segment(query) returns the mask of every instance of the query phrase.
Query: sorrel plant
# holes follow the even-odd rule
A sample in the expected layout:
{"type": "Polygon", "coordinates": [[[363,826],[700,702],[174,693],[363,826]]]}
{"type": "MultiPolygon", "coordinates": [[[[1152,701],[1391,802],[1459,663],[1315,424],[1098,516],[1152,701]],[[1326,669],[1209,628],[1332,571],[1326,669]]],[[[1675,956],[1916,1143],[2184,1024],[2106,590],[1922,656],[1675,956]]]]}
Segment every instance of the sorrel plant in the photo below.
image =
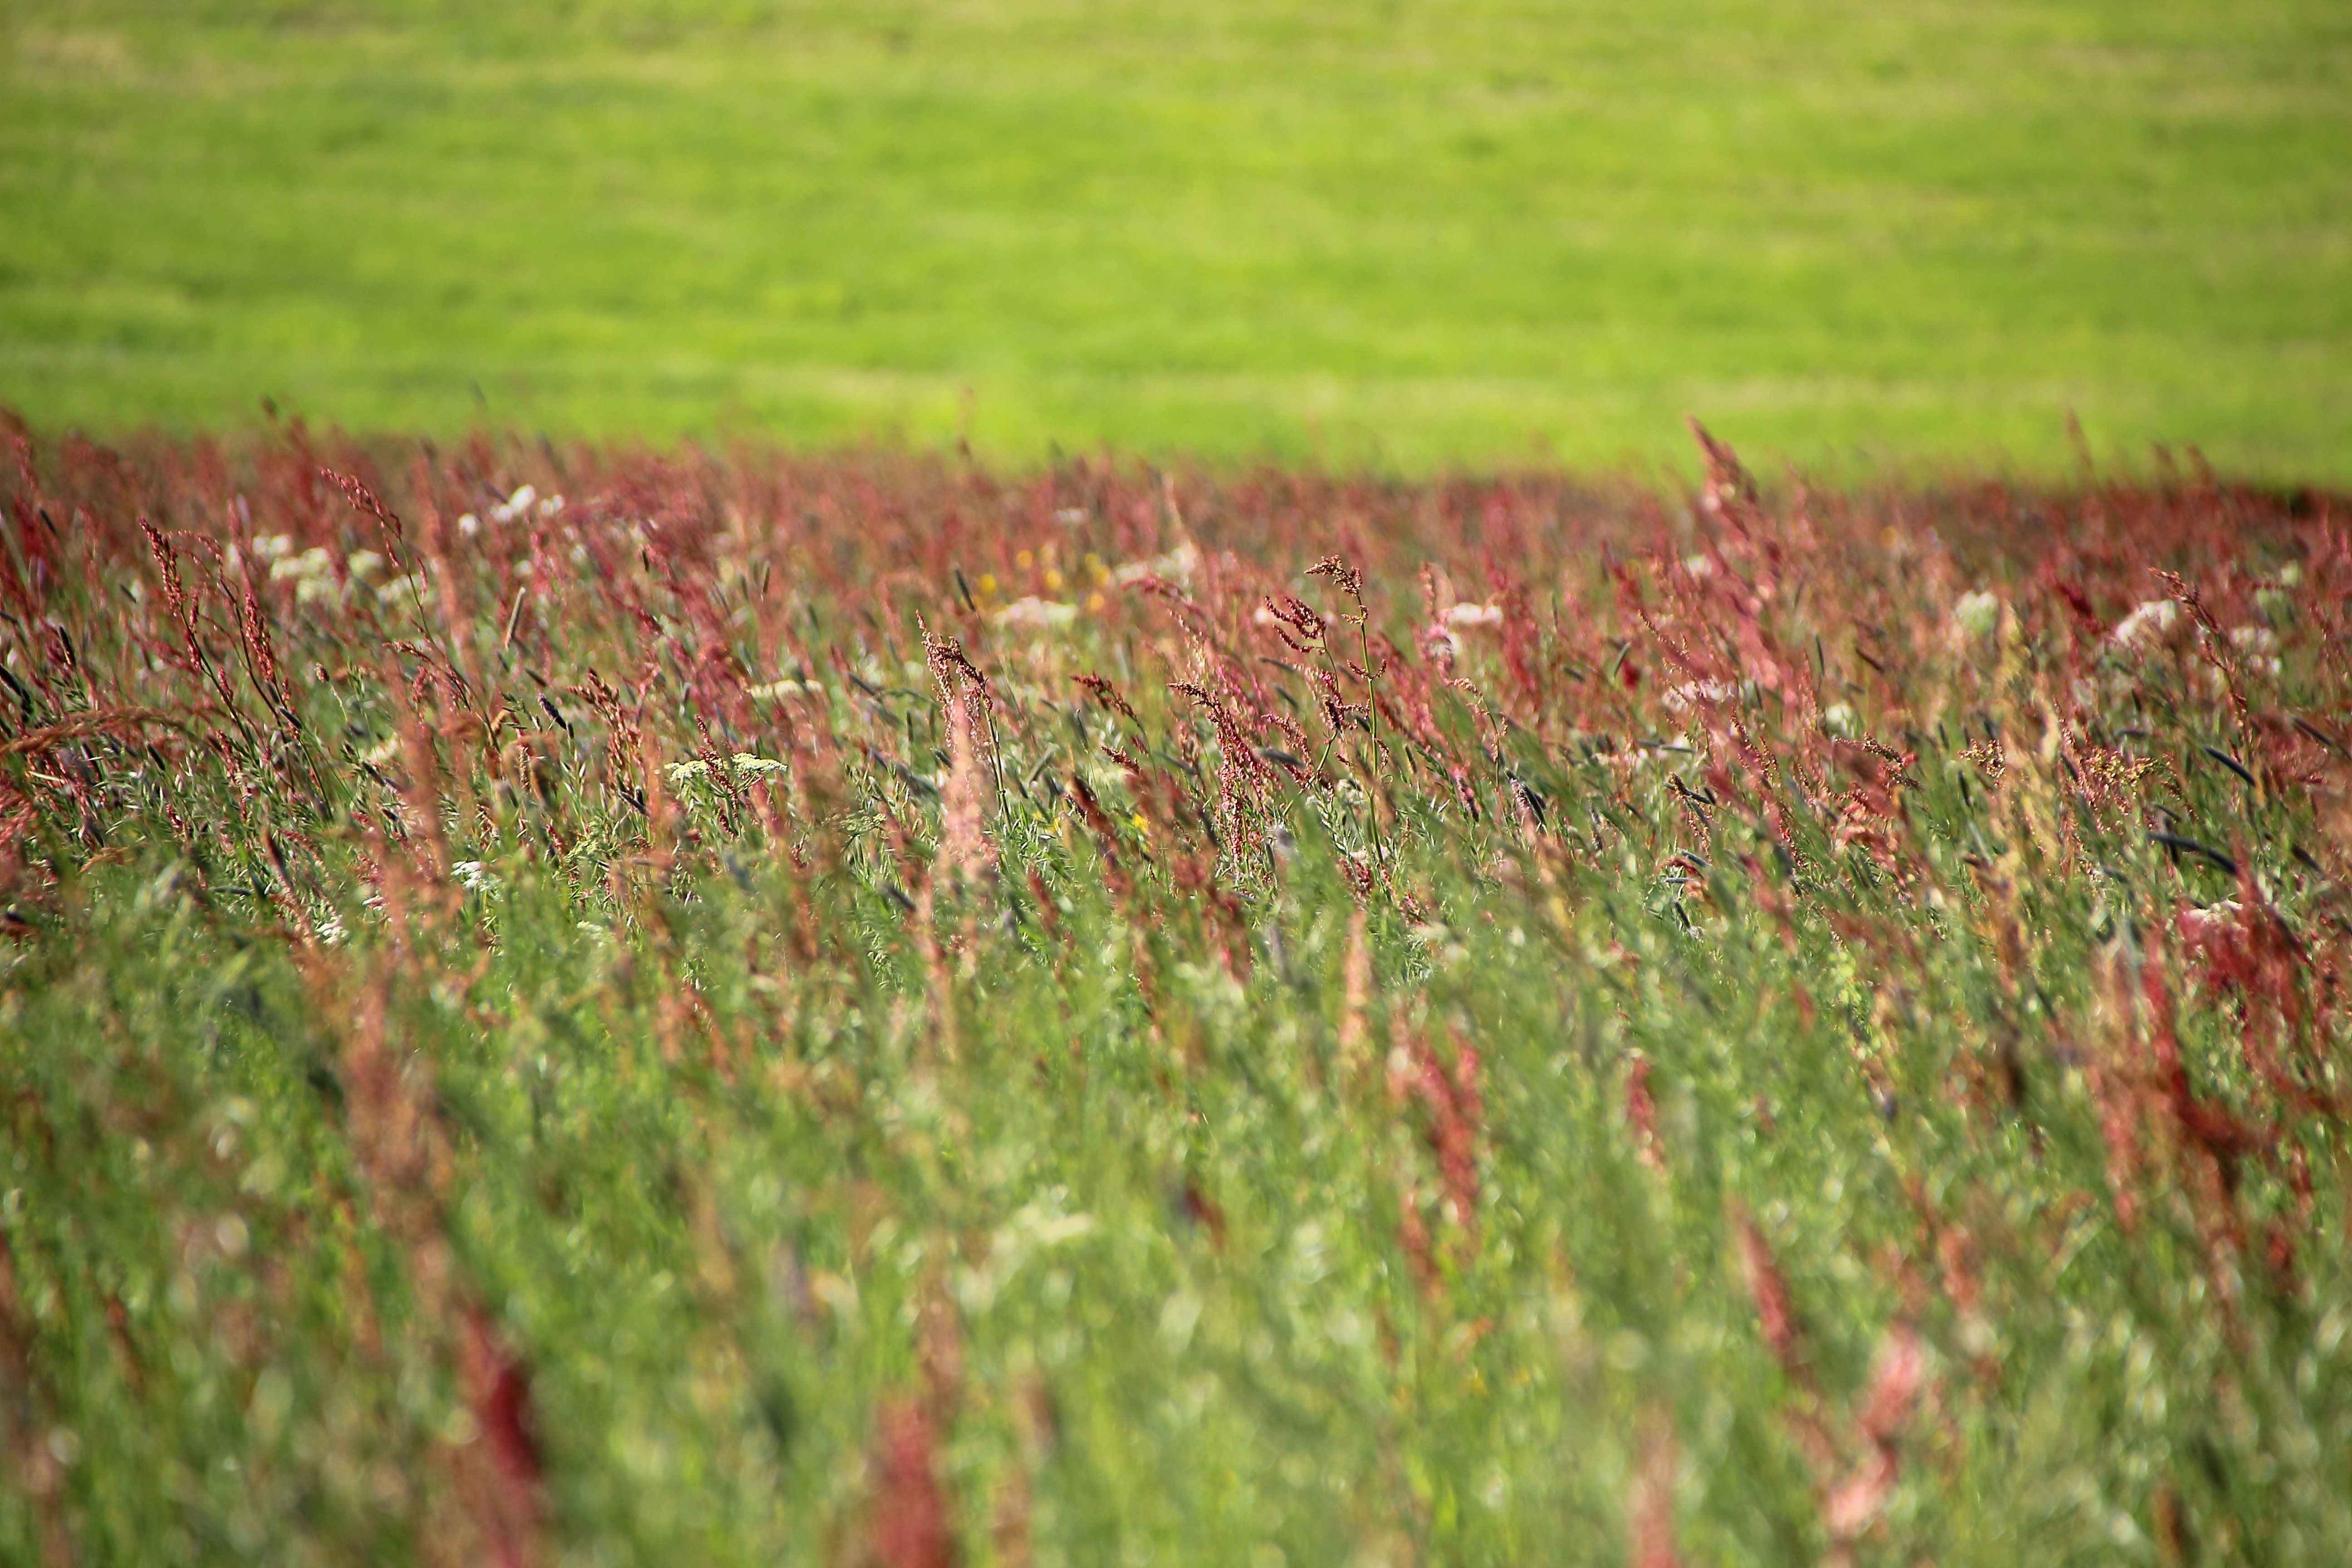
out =
{"type": "Polygon", "coordinates": [[[1015,476],[922,458],[326,442],[295,426],[256,444],[43,442],[12,426],[0,564],[0,1557],[11,1561],[1562,1562],[2332,1562],[2352,1551],[2345,975],[2352,852],[2352,566],[2345,499],[2218,482],[1767,493],[1702,432],[1707,481],[1689,496],[1538,477],[1410,485],[1335,475],[1159,473],[1094,460],[1015,476]]]}

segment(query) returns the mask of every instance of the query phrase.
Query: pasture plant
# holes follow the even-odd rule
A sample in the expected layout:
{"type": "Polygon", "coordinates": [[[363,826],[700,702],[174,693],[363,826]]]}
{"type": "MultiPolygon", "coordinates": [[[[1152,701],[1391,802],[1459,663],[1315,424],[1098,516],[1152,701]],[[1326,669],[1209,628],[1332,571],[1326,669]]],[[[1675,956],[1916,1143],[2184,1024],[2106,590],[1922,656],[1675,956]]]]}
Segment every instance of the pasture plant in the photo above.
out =
{"type": "Polygon", "coordinates": [[[1078,461],[1019,476],[905,458],[318,442],[298,426],[250,446],[13,441],[0,561],[0,1557],[12,1562],[1578,1563],[2340,1563],[2352,1548],[2352,1291],[2345,1248],[2352,571],[2343,498],[2175,483],[1763,495],[1717,442],[1690,497],[1526,478],[1404,483],[1269,471],[1207,478],[1078,461]]]}

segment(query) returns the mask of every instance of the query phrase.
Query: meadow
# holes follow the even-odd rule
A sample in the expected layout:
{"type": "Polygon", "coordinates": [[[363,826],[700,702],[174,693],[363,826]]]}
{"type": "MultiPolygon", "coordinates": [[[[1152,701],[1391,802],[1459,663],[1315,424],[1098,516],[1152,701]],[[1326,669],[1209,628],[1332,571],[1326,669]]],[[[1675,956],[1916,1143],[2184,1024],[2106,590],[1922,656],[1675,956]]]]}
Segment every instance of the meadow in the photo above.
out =
{"type": "Polygon", "coordinates": [[[2335,0],[1985,0],[1979,4],[1679,0],[1673,5],[1143,4],[533,0],[497,6],[384,0],[19,0],[0,16],[0,397],[47,430],[255,429],[263,397],[320,424],[456,437],[476,426],[621,439],[758,436],[807,449],[869,438],[1026,465],[1097,448],[1239,464],[1262,457],[1414,473],[1547,462],[1693,473],[1678,421],[1696,411],[1759,461],[1860,477],[1961,462],[2050,479],[2071,470],[2070,412],[2103,462],[2196,444],[2226,473],[2289,481],[2351,479],[2352,14],[2335,0]]]}
{"type": "Polygon", "coordinates": [[[1423,482],[1072,460],[1016,473],[930,457],[261,437],[100,445],[16,428],[0,538],[0,1557],[11,1562],[1070,1563],[2342,1563],[2352,1547],[2346,961],[2352,949],[2352,557],[2343,494],[2168,480],[1760,492],[1721,445],[1687,490],[1516,477],[1423,482]]]}

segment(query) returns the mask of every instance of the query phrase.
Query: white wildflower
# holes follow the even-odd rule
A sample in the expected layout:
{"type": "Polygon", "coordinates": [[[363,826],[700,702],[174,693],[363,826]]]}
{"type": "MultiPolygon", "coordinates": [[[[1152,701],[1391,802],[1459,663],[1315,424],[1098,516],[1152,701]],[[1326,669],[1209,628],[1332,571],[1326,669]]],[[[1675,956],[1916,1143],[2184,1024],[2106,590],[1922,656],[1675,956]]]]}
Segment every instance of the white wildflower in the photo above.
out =
{"type": "Polygon", "coordinates": [[[1465,604],[1454,605],[1444,612],[1443,618],[1445,625],[1454,628],[1500,626],[1504,618],[1501,607],[1489,604],[1465,604]]]}
{"type": "Polygon", "coordinates": [[[2111,639],[2120,647],[2132,647],[2159,637],[2172,629],[2179,618],[2179,606],[2170,598],[2147,601],[2138,605],[2114,628],[2111,639]]]}
{"type": "Polygon", "coordinates": [[[1732,696],[1736,689],[1731,683],[1715,680],[1685,683],[1662,693],[1662,699],[1668,707],[1677,711],[1684,711],[1700,703],[1720,703],[1732,696]]]}
{"type": "Polygon", "coordinates": [[[259,535],[252,541],[253,553],[257,560],[275,562],[291,553],[293,542],[289,534],[259,535]]]}
{"type": "Polygon", "coordinates": [[[1952,613],[1953,623],[1967,637],[1979,638],[1991,635],[1999,626],[2003,607],[2000,598],[1988,591],[1977,590],[1964,595],[1956,602],[1952,613]]]}
{"type": "Polygon", "coordinates": [[[383,568],[386,559],[378,552],[367,550],[361,550],[352,553],[346,560],[346,571],[354,581],[365,582],[383,568]]]}
{"type": "Polygon", "coordinates": [[[1148,578],[1156,578],[1179,583],[1189,582],[1199,564],[1200,555],[1196,547],[1188,541],[1173,551],[1147,561],[1126,563],[1111,571],[1110,581],[1115,585],[1127,586],[1148,578]]]}
{"type": "Polygon", "coordinates": [[[463,885],[470,891],[480,893],[494,891],[502,887],[502,880],[479,860],[462,860],[452,863],[452,870],[463,885]]]}
{"type": "Polygon", "coordinates": [[[289,556],[282,555],[272,562],[268,574],[272,582],[293,580],[302,581],[325,578],[331,575],[332,568],[330,554],[324,548],[313,548],[299,555],[289,556]]]}
{"type": "Polygon", "coordinates": [[[2275,652],[2279,645],[2277,636],[2267,627],[2249,625],[2232,628],[2229,635],[2230,642],[2240,650],[2251,653],[2266,654],[2275,652]]]}
{"type": "MultiPolygon", "coordinates": [[[[781,761],[745,752],[734,753],[725,765],[735,773],[759,775],[787,772],[788,764],[781,761]]],[[[665,772],[673,783],[682,784],[691,779],[708,776],[711,771],[709,762],[703,759],[688,759],[667,765],[665,772]]]]}
{"type": "MultiPolygon", "coordinates": [[[[979,1264],[957,1268],[950,1286],[967,1311],[985,1311],[1014,1277],[1034,1259],[1088,1237],[1098,1231],[1097,1222],[1087,1213],[1058,1213],[1067,1197],[1066,1188],[1050,1188],[1043,1199],[1024,1205],[991,1235],[986,1251],[979,1264]]],[[[818,1281],[812,1280],[812,1292],[816,1293],[818,1281]]]]}
{"type": "Polygon", "coordinates": [[[491,517],[494,521],[508,522],[526,513],[538,499],[535,488],[528,483],[517,488],[506,502],[491,509],[491,517]]]}
{"type": "Polygon", "coordinates": [[[2281,659],[2276,656],[2280,642],[2276,634],[2266,627],[2249,625],[2233,628],[2229,635],[2230,641],[2245,658],[2249,667],[2273,676],[2280,674],[2283,668],[2281,659]]]}
{"type": "Polygon", "coordinates": [[[476,513],[469,511],[461,515],[457,521],[457,526],[461,535],[470,539],[478,534],[481,527],[480,519],[476,513]]]}
{"type": "Polygon", "coordinates": [[[427,602],[430,586],[428,580],[421,572],[393,578],[377,590],[379,599],[385,602],[412,605],[421,609],[427,602]]]}
{"type": "Polygon", "coordinates": [[[1067,626],[1077,617],[1077,607],[1069,604],[1049,601],[1035,596],[1025,596],[1005,605],[995,613],[992,619],[999,626],[1047,629],[1067,626]]]}
{"type": "Polygon", "coordinates": [[[2232,899],[2197,908],[2185,909],[2176,916],[2176,925],[2183,938],[2193,943],[2224,935],[2238,925],[2242,908],[2239,900],[2232,899]]]}

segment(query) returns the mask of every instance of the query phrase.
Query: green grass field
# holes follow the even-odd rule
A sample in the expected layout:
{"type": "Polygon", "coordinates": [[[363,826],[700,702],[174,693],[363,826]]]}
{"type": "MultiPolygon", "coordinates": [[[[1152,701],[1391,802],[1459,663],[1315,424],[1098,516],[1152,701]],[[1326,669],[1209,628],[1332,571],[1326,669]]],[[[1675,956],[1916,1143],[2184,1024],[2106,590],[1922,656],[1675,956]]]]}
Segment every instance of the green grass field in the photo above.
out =
{"type": "Polygon", "coordinates": [[[1845,469],[2005,458],[2043,472],[2065,465],[2070,408],[2102,455],[2194,443],[2227,469],[2288,479],[2352,475],[2352,12],[2331,0],[1628,5],[1145,4],[226,5],[17,0],[0,20],[0,396],[43,427],[253,425],[264,395],[323,423],[447,433],[477,423],[628,437],[755,432],[805,445],[876,436],[1035,458],[1053,446],[1381,463],[1682,461],[1680,415],[1698,411],[1754,453],[1845,469]]]}

